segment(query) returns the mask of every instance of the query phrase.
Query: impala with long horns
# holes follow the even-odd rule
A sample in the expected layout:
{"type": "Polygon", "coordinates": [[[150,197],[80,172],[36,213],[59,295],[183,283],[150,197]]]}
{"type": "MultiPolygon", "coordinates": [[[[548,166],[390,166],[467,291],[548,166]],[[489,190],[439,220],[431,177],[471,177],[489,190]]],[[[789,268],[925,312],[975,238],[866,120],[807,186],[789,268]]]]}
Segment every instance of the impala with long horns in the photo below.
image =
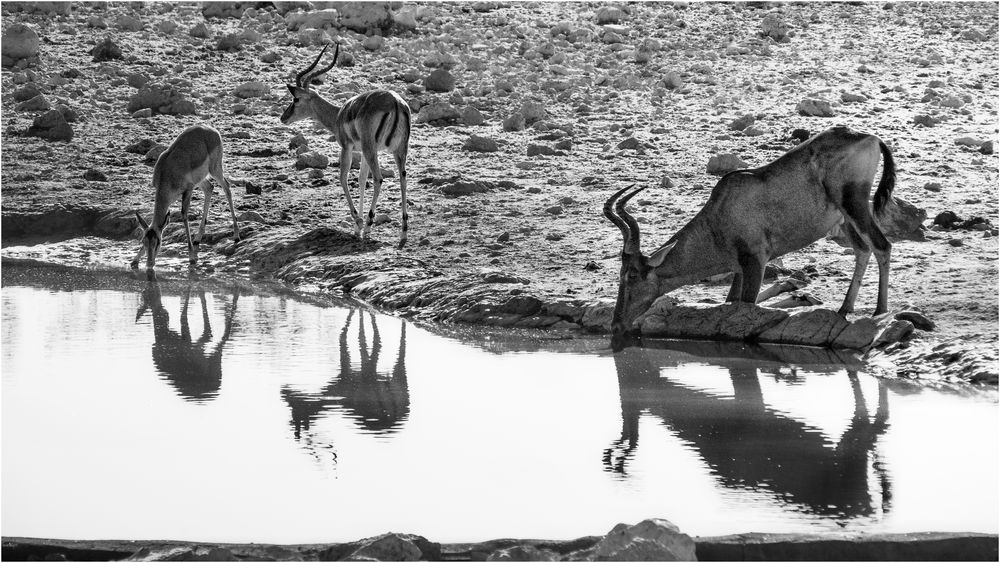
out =
{"type": "Polygon", "coordinates": [[[857,132],[845,127],[834,127],[815,136],[763,167],[733,171],[720,178],[703,209],[663,245],[647,257],[641,252],[639,223],[625,210],[626,203],[645,188],[629,186],[612,195],[604,205],[604,215],[622,231],[624,239],[618,295],[611,328],[616,335],[634,331],[633,323],[659,296],[712,275],[730,272],[736,273],[726,301],[756,302],[767,261],[812,244],[842,222],[855,253],[855,269],[840,314],[851,312],[873,249],[879,268],[879,286],[875,316],[886,312],[891,244],[876,223],[869,206],[869,197],[881,155],[883,159],[883,172],[873,199],[874,212],[881,217],[895,185],[895,164],[889,148],[878,137],[857,132]]]}
{"type": "Polygon", "coordinates": [[[286,85],[294,98],[279,120],[286,125],[302,119],[311,118],[333,133],[341,147],[340,162],[340,182],[346,198],[350,213],[356,227],[355,234],[366,241],[374,221],[376,205],[383,179],[377,156],[379,151],[391,153],[398,168],[401,206],[401,233],[398,248],[402,248],[407,240],[408,221],[405,162],[407,154],[411,119],[409,106],[397,93],[385,90],[372,91],[352,97],[341,107],[333,105],[311,89],[311,82],[326,73],[336,65],[340,46],[338,42],[331,65],[319,70],[315,69],[329,45],[324,48],[312,64],[297,74],[295,85],[286,85]],[[358,206],[354,205],[348,181],[353,151],[360,146],[362,155],[360,168],[358,206]],[[374,178],[371,205],[365,222],[359,213],[364,213],[364,193],[369,171],[374,178]]]}
{"type": "Polygon", "coordinates": [[[187,238],[190,264],[197,263],[197,247],[203,238],[208,217],[213,189],[209,177],[213,178],[223,187],[233,222],[234,240],[239,241],[240,236],[229,183],[224,175],[222,139],[218,131],[208,125],[195,125],[184,130],[159,157],[153,169],[154,208],[153,215],[148,224],[136,210],[135,214],[143,230],[140,249],[130,264],[136,269],[143,254],[147,256],[147,269],[153,269],[162,240],[162,232],[169,219],[169,208],[177,199],[181,198],[181,213],[187,238]],[[188,218],[188,212],[193,191],[197,185],[203,190],[204,200],[198,240],[192,241],[188,218]]]}

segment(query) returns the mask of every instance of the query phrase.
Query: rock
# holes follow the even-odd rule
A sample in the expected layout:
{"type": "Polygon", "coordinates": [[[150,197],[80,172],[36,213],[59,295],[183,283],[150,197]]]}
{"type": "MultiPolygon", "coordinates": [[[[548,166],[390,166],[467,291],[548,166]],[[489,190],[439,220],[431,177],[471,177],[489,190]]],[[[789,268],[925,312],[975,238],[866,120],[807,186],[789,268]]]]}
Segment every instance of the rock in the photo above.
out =
{"type": "Polygon", "coordinates": [[[86,21],[88,27],[98,29],[107,29],[108,25],[105,20],[101,17],[96,15],[88,16],[87,23],[86,21]]]}
{"type": "Polygon", "coordinates": [[[52,108],[44,95],[40,94],[15,106],[18,111],[46,111],[52,108]]]}
{"type": "Polygon", "coordinates": [[[841,92],[841,101],[845,103],[854,103],[867,101],[867,97],[863,95],[845,92],[841,92]]]}
{"type": "Polygon", "coordinates": [[[829,102],[818,99],[806,98],[799,102],[796,109],[800,115],[822,117],[831,117],[835,114],[829,102]]]}
{"type": "Polygon", "coordinates": [[[116,26],[119,30],[131,32],[137,32],[143,29],[143,23],[138,19],[130,15],[124,14],[118,17],[116,21],[116,26]]]}
{"type": "Polygon", "coordinates": [[[456,122],[461,118],[461,115],[455,107],[448,103],[444,102],[438,102],[427,105],[421,108],[417,115],[417,123],[445,124],[449,123],[456,122]]]}
{"type": "Polygon", "coordinates": [[[31,59],[39,56],[39,37],[37,33],[31,26],[21,23],[15,23],[4,29],[0,46],[0,54],[2,54],[3,66],[8,67],[12,66],[22,59],[31,59]]]}
{"type": "Polygon", "coordinates": [[[932,127],[942,122],[943,119],[934,116],[923,114],[918,114],[913,119],[913,123],[925,126],[926,127],[932,127]]]}
{"type": "Polygon", "coordinates": [[[811,137],[811,133],[805,129],[797,128],[792,131],[791,136],[792,140],[802,141],[806,141],[811,137]]]}
{"type": "Polygon", "coordinates": [[[231,33],[223,35],[219,38],[216,44],[216,50],[225,52],[232,51],[236,51],[241,49],[244,41],[243,35],[238,33],[231,33]]]}
{"type": "Polygon", "coordinates": [[[874,347],[879,347],[903,341],[909,337],[914,331],[914,325],[910,322],[906,320],[894,320],[881,332],[872,345],[874,347]]]}
{"type": "Polygon", "coordinates": [[[413,10],[402,10],[404,11],[397,12],[393,14],[393,20],[396,27],[402,31],[414,31],[417,27],[417,21],[413,10]]]}
{"type": "Polygon", "coordinates": [[[136,88],[140,88],[144,86],[149,82],[150,78],[147,74],[140,72],[136,72],[132,73],[129,73],[126,77],[127,82],[131,87],[136,88]]]}
{"type": "Polygon", "coordinates": [[[770,37],[780,43],[788,42],[790,38],[789,26],[784,20],[782,16],[779,12],[771,12],[764,17],[761,23],[762,35],[765,37],[770,37]]]}
{"type": "Polygon", "coordinates": [[[707,173],[714,175],[722,176],[731,171],[746,168],[750,166],[736,155],[731,153],[724,153],[711,157],[707,165],[707,173]]]}
{"type": "Polygon", "coordinates": [[[125,148],[125,152],[144,155],[148,153],[157,143],[151,139],[146,138],[129,145],[125,148]]]}
{"type": "Polygon", "coordinates": [[[789,309],[803,307],[810,307],[822,305],[822,301],[807,292],[802,292],[796,291],[781,301],[770,303],[769,306],[780,309],[789,309]]]}
{"type": "Polygon", "coordinates": [[[994,140],[989,140],[985,142],[980,146],[979,152],[985,155],[990,155],[994,153],[994,140]]]}
{"type": "Polygon", "coordinates": [[[973,41],[980,42],[988,40],[988,36],[980,30],[974,28],[966,30],[961,33],[961,38],[968,41],[973,41]]]}
{"type": "Polygon", "coordinates": [[[910,322],[915,328],[926,331],[932,331],[936,328],[935,323],[918,311],[911,311],[907,310],[895,314],[894,318],[898,320],[902,320],[910,322]]]}
{"type": "Polygon", "coordinates": [[[487,556],[486,561],[559,561],[560,557],[558,553],[544,549],[540,549],[531,545],[517,545],[507,548],[505,548],[494,551],[487,556]]]}
{"type": "Polygon", "coordinates": [[[755,116],[752,114],[746,114],[736,119],[729,124],[729,130],[742,131],[754,124],[755,120],[755,116]]]}
{"type": "Polygon", "coordinates": [[[236,217],[239,222],[247,222],[264,223],[266,222],[263,216],[259,213],[255,211],[244,211],[236,217]]]}
{"type": "Polygon", "coordinates": [[[447,196],[453,196],[458,197],[487,192],[492,190],[493,186],[484,182],[463,180],[459,178],[454,178],[440,188],[441,193],[447,196]]]}
{"type": "Polygon", "coordinates": [[[60,111],[52,109],[34,118],[32,126],[25,132],[25,135],[39,137],[47,140],[56,141],[63,141],[70,142],[73,138],[73,129],[60,111]]]}
{"type": "Polygon", "coordinates": [[[569,559],[578,560],[617,561],[695,561],[695,542],[691,537],[683,533],[672,523],[663,519],[648,519],[634,525],[618,524],[593,547],[583,552],[576,552],[570,555],[569,559]]]}
{"type": "Polygon", "coordinates": [[[222,562],[241,561],[232,552],[227,549],[215,546],[198,545],[194,546],[176,546],[157,549],[144,546],[123,561],[218,561],[222,562]]]}
{"type": "Polygon", "coordinates": [[[563,214],[563,207],[559,205],[556,205],[548,207],[543,211],[551,215],[559,215],[563,214]]]}
{"type": "Polygon", "coordinates": [[[370,51],[376,51],[382,48],[385,43],[385,39],[381,36],[376,35],[372,35],[365,38],[362,42],[362,46],[366,49],[370,51]]]}
{"type": "Polygon", "coordinates": [[[540,155],[551,156],[556,154],[555,150],[549,146],[536,144],[529,144],[526,153],[528,157],[540,155]]]}
{"type": "Polygon", "coordinates": [[[323,29],[337,26],[339,18],[338,10],[332,9],[321,10],[291,13],[286,14],[284,21],[287,29],[291,31],[297,31],[301,29],[323,29]]]}
{"type": "Polygon", "coordinates": [[[875,339],[878,328],[869,317],[850,323],[839,314],[827,309],[814,309],[794,314],[760,334],[757,339],[761,342],[858,349],[866,347],[875,339]]]}
{"type": "Polygon", "coordinates": [[[640,141],[634,137],[630,136],[619,143],[616,147],[623,150],[633,150],[639,148],[641,145],[640,141]]]}
{"type": "Polygon", "coordinates": [[[949,95],[940,101],[939,104],[942,107],[946,107],[955,109],[960,108],[965,105],[965,101],[958,97],[953,95],[949,95]]]}
{"type": "Polygon", "coordinates": [[[204,22],[200,22],[195,25],[189,30],[189,35],[193,37],[200,38],[208,38],[211,34],[209,27],[204,22]]]}
{"type": "Polygon", "coordinates": [[[106,174],[96,169],[91,168],[85,171],[83,178],[88,181],[105,182],[109,181],[106,174]]]}
{"type": "Polygon", "coordinates": [[[390,30],[394,21],[388,2],[345,2],[337,5],[340,15],[340,25],[357,32],[363,33],[379,31],[386,32],[390,30]]]}
{"type": "Polygon", "coordinates": [[[318,169],[326,169],[329,165],[329,158],[314,151],[308,151],[298,155],[295,165],[297,169],[313,168],[318,169]]]}
{"type": "Polygon", "coordinates": [[[168,147],[164,145],[157,143],[145,154],[144,159],[144,163],[151,165],[155,163],[163,152],[165,152],[168,147]]]}
{"type": "MultiPolygon", "coordinates": [[[[882,216],[875,216],[876,222],[888,238],[893,241],[905,240],[918,241],[926,240],[923,224],[927,217],[927,211],[898,198],[892,197],[886,206],[882,216]]],[[[850,240],[843,231],[843,225],[839,225],[828,233],[828,238],[845,248],[851,248],[850,240]]]]}
{"type": "Polygon", "coordinates": [[[597,25],[616,24],[620,23],[626,19],[627,15],[623,9],[617,6],[603,6],[597,10],[596,17],[597,25]]]}
{"type": "Polygon", "coordinates": [[[519,113],[524,116],[526,125],[531,125],[546,118],[548,114],[544,104],[532,101],[525,101],[521,106],[519,113]]]}
{"type": "Polygon", "coordinates": [[[496,141],[492,139],[475,135],[471,135],[463,145],[462,150],[477,152],[497,152],[499,147],[496,141]]]}
{"type": "Polygon", "coordinates": [[[437,92],[448,92],[454,90],[455,86],[455,79],[446,69],[438,68],[431,72],[429,76],[424,79],[423,84],[428,91],[437,92]]]}
{"type": "Polygon", "coordinates": [[[160,32],[169,35],[173,34],[176,30],[179,24],[171,20],[162,20],[156,24],[156,29],[160,32]]]}
{"type": "Polygon", "coordinates": [[[207,19],[214,18],[223,18],[240,19],[249,6],[247,2],[218,1],[202,2],[202,16],[207,19]]]}
{"type": "Polygon", "coordinates": [[[673,90],[680,89],[685,85],[679,73],[675,71],[669,71],[662,80],[664,87],[668,89],[673,90]]]}
{"type": "Polygon", "coordinates": [[[90,52],[93,57],[93,62],[101,62],[111,60],[121,59],[123,57],[121,48],[109,37],[105,37],[102,41],[97,44],[90,52]]]}
{"type": "Polygon", "coordinates": [[[14,91],[12,96],[16,102],[24,102],[42,94],[41,90],[37,84],[33,82],[30,82],[14,91]]]}
{"type": "Polygon", "coordinates": [[[474,107],[468,106],[461,111],[461,120],[464,125],[469,126],[475,126],[482,125],[485,121],[484,117],[480,111],[474,107]]]}
{"type": "Polygon", "coordinates": [[[770,327],[787,318],[787,312],[746,303],[730,303],[722,305],[688,304],[679,304],[672,297],[666,296],[655,301],[648,311],[639,317],[636,322],[644,336],[738,340],[745,340],[753,338],[770,327]]]}
{"type": "Polygon", "coordinates": [[[523,114],[516,112],[512,114],[502,122],[502,126],[503,130],[508,132],[521,131],[526,128],[526,122],[523,114]]]}
{"type": "Polygon", "coordinates": [[[148,84],[142,88],[135,94],[129,98],[127,110],[130,114],[144,108],[150,109],[152,114],[177,115],[191,115],[195,113],[194,103],[185,99],[179,90],[172,85],[160,84],[148,84]]]}
{"type": "Polygon", "coordinates": [[[924,185],[924,189],[936,193],[942,191],[942,185],[937,182],[929,182],[924,185]]]}
{"type": "Polygon", "coordinates": [[[243,99],[257,97],[263,97],[270,93],[270,87],[263,82],[255,80],[255,81],[244,82],[235,88],[233,92],[235,96],[243,99]]]}
{"type": "Polygon", "coordinates": [[[935,216],[933,221],[933,225],[936,225],[948,230],[954,229],[957,223],[961,221],[961,220],[957,214],[951,211],[944,211],[935,216]]]}

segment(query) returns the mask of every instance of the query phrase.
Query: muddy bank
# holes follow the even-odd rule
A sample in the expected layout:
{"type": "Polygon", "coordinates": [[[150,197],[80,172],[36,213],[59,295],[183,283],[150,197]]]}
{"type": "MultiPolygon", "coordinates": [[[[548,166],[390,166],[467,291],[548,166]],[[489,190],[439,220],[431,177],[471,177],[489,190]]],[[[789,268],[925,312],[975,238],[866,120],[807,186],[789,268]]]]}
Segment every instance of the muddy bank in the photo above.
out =
{"type": "MultiPolygon", "coordinates": [[[[371,546],[378,539],[384,551],[368,560],[513,561],[557,561],[592,560],[584,556],[604,539],[596,536],[567,541],[501,539],[477,543],[457,544],[437,544],[420,537],[403,534],[389,534],[376,538],[343,544],[274,545],[260,544],[222,544],[158,541],[94,541],[3,538],[2,556],[6,560],[71,560],[188,561],[205,560],[228,561],[336,561],[351,558],[363,546],[371,546]]],[[[936,560],[995,561],[998,555],[996,535],[948,533],[916,533],[912,534],[832,534],[828,535],[754,534],[693,538],[695,557],[701,561],[847,560],[866,561],[936,560]]]]}
{"type": "MultiPolygon", "coordinates": [[[[495,267],[463,268],[415,258],[375,240],[364,247],[352,234],[330,228],[303,229],[295,226],[272,226],[246,220],[241,226],[242,241],[235,244],[221,224],[207,229],[198,266],[187,269],[183,227],[178,217],[165,232],[165,255],[157,268],[162,272],[181,272],[282,281],[303,290],[354,298],[391,312],[428,321],[499,327],[607,334],[614,302],[606,298],[581,299],[554,294],[534,277],[522,276],[495,267]]],[[[740,304],[680,303],[671,297],[659,300],[641,322],[644,338],[681,338],[811,346],[854,351],[872,361],[881,374],[910,378],[997,384],[997,366],[973,339],[935,339],[933,321],[895,307],[887,314],[874,319],[861,315],[845,319],[822,307],[794,307],[787,309],[740,304]]],[[[81,207],[60,207],[33,214],[4,213],[5,245],[4,256],[65,264],[125,264],[136,245],[132,237],[139,226],[131,210],[81,207]],[[40,237],[63,241],[49,244],[18,245],[40,237]]],[[[770,266],[764,285],[801,287],[796,273],[770,266]]],[[[775,293],[771,302],[780,304],[795,293],[775,293]]],[[[729,283],[725,278],[715,282],[715,286],[729,283]]]]}

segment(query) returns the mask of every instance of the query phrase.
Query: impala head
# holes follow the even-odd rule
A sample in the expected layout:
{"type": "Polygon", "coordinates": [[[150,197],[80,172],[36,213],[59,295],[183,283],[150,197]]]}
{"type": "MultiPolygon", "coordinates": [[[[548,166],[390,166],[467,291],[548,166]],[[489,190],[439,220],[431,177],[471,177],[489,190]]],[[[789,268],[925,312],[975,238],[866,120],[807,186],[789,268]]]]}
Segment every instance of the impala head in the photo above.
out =
{"type": "Polygon", "coordinates": [[[169,220],[169,215],[165,215],[160,225],[155,227],[146,222],[137,210],[135,214],[143,230],[141,238],[142,248],[139,255],[132,261],[132,267],[137,269],[139,257],[143,251],[146,255],[147,270],[152,270],[155,264],[155,260],[162,241],[162,232],[169,220]]]}
{"type": "Polygon", "coordinates": [[[323,75],[335,66],[339,55],[340,44],[337,43],[333,60],[329,66],[316,71],[316,66],[325,53],[329,45],[327,44],[311,65],[299,72],[296,76],[296,85],[286,85],[293,96],[293,100],[280,117],[280,121],[285,125],[313,116],[309,108],[313,97],[319,96],[309,88],[313,80],[323,75]]]}
{"type": "Polygon", "coordinates": [[[657,264],[651,263],[650,258],[642,254],[640,247],[640,233],[638,223],[625,209],[627,202],[645,188],[633,189],[635,185],[630,185],[611,196],[604,205],[604,215],[622,230],[624,241],[621,257],[622,262],[617,300],[612,321],[612,332],[615,336],[633,331],[632,325],[638,316],[645,312],[660,294],[660,284],[654,268],[657,264]]]}

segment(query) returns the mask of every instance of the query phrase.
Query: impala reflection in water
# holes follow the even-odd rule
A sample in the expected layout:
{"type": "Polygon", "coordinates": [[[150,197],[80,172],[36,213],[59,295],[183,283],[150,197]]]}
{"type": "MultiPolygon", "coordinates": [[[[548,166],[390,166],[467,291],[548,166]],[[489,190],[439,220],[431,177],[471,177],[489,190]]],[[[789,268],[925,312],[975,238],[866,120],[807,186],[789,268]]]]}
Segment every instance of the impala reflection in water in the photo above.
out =
{"type": "MultiPolygon", "coordinates": [[[[856,371],[850,368],[842,379],[854,398],[854,409],[848,426],[836,443],[831,442],[821,431],[766,404],[757,368],[744,363],[725,365],[732,390],[730,397],[691,387],[671,379],[683,365],[664,348],[693,351],[706,346],[698,343],[659,343],[660,348],[626,348],[616,353],[614,359],[619,381],[622,407],[622,435],[604,453],[604,467],[617,474],[626,475],[629,461],[639,444],[639,419],[645,413],[658,419],[695,450],[726,488],[768,492],[785,503],[819,515],[848,518],[888,511],[891,497],[891,479],[878,454],[877,443],[888,427],[889,408],[887,388],[878,381],[876,412],[871,416],[856,371]]],[[[800,378],[793,370],[788,376],[776,370],[774,374],[787,380],[800,378]]]]}
{"type": "Polygon", "coordinates": [[[693,536],[757,531],[773,533],[963,531],[996,532],[997,447],[997,417],[996,390],[974,390],[962,395],[865,374],[858,359],[819,350],[664,341],[614,351],[605,338],[414,323],[340,302],[250,286],[235,287],[211,280],[177,279],[141,280],[122,272],[30,268],[3,264],[2,517],[7,536],[287,543],[351,541],[396,529],[445,542],[482,541],[500,537],[572,538],[606,533],[615,523],[665,517],[693,536]]]}

